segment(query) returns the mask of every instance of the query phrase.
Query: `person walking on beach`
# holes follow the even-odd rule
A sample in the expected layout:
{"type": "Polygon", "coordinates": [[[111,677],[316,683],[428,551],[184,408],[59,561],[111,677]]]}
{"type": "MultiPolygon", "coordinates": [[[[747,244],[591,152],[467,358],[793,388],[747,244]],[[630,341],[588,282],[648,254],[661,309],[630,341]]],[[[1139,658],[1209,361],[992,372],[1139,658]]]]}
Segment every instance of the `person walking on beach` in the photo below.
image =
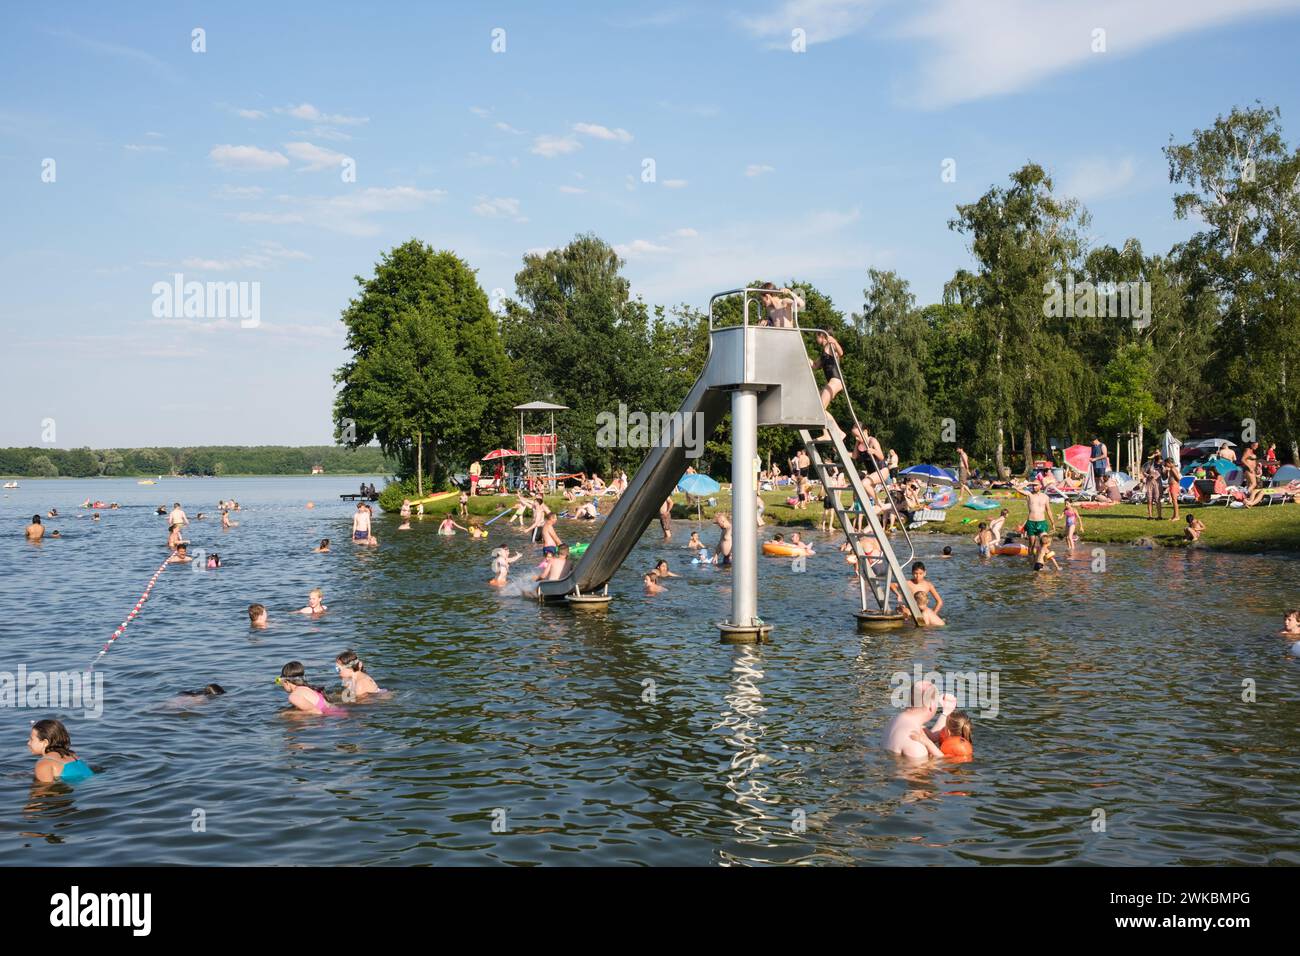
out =
{"type": "Polygon", "coordinates": [[[970,466],[968,456],[963,447],[959,446],[956,448],[958,459],[958,501],[962,500],[963,497],[972,495],[972,493],[969,487],[970,473],[970,466]]]}

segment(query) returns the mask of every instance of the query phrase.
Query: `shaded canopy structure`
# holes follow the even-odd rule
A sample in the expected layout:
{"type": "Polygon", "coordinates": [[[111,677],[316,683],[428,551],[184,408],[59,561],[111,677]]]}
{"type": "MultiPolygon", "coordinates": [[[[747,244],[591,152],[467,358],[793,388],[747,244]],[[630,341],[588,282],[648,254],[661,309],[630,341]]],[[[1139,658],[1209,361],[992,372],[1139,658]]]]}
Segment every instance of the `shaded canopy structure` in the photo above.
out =
{"type": "Polygon", "coordinates": [[[546,490],[553,491],[556,483],[556,451],[555,412],[568,410],[568,406],[539,401],[535,401],[515,406],[513,410],[519,413],[518,447],[523,455],[525,478],[532,484],[540,482],[546,490]],[[525,432],[525,416],[529,413],[549,413],[549,432],[529,434],[525,432]]]}

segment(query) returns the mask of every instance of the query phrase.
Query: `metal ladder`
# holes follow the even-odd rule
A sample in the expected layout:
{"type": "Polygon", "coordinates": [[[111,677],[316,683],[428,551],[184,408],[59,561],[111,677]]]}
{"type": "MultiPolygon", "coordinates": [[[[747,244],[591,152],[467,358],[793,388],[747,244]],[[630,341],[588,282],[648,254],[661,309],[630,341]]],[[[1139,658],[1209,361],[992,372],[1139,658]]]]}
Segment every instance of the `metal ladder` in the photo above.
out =
{"type": "Polygon", "coordinates": [[[876,513],[874,500],[869,500],[856,467],[838,433],[838,427],[828,414],[826,428],[843,474],[848,477],[855,500],[860,503],[869,526],[879,545],[886,570],[883,580],[875,573],[871,560],[860,546],[857,534],[853,531],[850,515],[843,507],[830,482],[826,466],[808,429],[800,429],[799,434],[809,457],[855,556],[862,611],[867,611],[868,586],[881,612],[889,613],[891,593],[890,585],[896,581],[901,585],[898,590],[915,623],[921,622],[921,612],[910,589],[903,584],[905,577],[897,557],[876,513]]]}

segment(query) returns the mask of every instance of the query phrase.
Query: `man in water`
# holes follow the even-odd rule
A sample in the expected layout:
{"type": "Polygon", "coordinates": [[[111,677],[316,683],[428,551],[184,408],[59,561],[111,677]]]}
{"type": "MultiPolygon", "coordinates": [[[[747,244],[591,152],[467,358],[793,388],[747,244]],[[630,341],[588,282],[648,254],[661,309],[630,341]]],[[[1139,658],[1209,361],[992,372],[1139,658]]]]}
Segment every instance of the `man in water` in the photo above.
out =
{"type": "Polygon", "coordinates": [[[673,500],[670,494],[669,497],[664,501],[659,510],[659,519],[661,526],[664,541],[670,541],[672,534],[671,523],[673,500]]]}
{"type": "Polygon", "coordinates": [[[172,510],[169,516],[169,525],[179,525],[181,526],[188,525],[189,521],[187,516],[179,502],[175,502],[172,510]]]}
{"type": "MultiPolygon", "coordinates": [[[[563,544],[558,535],[556,528],[557,516],[552,512],[547,514],[542,530],[543,554],[549,556],[558,554],[563,544]]],[[[564,551],[567,555],[567,546],[564,551]]]]}
{"type": "MultiPolygon", "coordinates": [[[[939,615],[943,605],[943,600],[934,586],[928,579],[925,565],[920,561],[914,561],[911,567],[911,579],[902,583],[910,590],[916,600],[921,614],[920,625],[941,627],[946,623],[939,615]],[[935,607],[932,611],[928,605],[930,596],[935,599],[935,607]]],[[[911,614],[905,603],[902,607],[904,614],[911,614]]],[[[898,584],[893,582],[890,587],[897,592],[898,584]]]]}
{"type": "Polygon", "coordinates": [[[885,734],[885,749],[891,753],[915,760],[926,760],[936,748],[926,746],[926,741],[929,737],[925,724],[938,713],[941,704],[943,711],[934,726],[936,734],[956,705],[956,698],[950,694],[941,695],[932,682],[921,681],[914,684],[911,689],[911,706],[905,709],[890,722],[885,734]]]}
{"type": "Polygon", "coordinates": [[[717,564],[725,566],[731,564],[732,556],[732,526],[728,516],[722,512],[716,512],[715,517],[715,523],[722,529],[716,550],[717,564]]]}
{"type": "Polygon", "coordinates": [[[370,537],[370,511],[364,503],[358,503],[352,524],[352,538],[355,543],[362,544],[367,544],[370,537]]]}
{"type": "Polygon", "coordinates": [[[45,531],[41,518],[38,513],[32,516],[32,522],[25,530],[25,536],[28,541],[40,541],[44,535],[45,531]]]}
{"type": "Polygon", "coordinates": [[[1030,482],[1030,492],[1028,496],[1028,518],[1025,525],[1025,532],[1029,539],[1029,559],[1032,564],[1038,547],[1040,537],[1049,530],[1055,531],[1054,516],[1050,506],[1050,502],[1043,490],[1041,482],[1030,482]]]}

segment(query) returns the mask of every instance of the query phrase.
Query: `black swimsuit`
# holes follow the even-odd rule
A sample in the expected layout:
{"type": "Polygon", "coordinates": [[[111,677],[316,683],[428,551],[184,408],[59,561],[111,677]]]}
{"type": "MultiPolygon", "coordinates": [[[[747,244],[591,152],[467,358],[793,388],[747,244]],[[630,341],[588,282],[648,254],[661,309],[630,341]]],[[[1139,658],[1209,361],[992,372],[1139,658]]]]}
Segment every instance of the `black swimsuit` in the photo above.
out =
{"type": "Polygon", "coordinates": [[[828,383],[833,379],[838,379],[843,380],[836,354],[833,348],[829,345],[821,352],[821,367],[826,376],[828,383]]]}

